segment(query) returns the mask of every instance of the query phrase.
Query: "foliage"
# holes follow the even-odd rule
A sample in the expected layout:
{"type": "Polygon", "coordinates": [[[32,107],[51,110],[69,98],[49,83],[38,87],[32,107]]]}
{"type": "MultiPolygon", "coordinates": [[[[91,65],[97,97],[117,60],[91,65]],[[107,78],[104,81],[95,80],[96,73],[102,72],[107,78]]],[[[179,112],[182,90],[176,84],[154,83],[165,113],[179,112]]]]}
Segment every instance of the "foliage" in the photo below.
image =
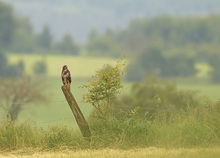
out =
{"type": "Polygon", "coordinates": [[[0,1],[0,48],[8,48],[13,42],[13,38],[15,31],[16,24],[15,23],[14,17],[11,6],[0,1]]]}
{"type": "MultiPolygon", "coordinates": [[[[134,1],[122,0],[119,1],[117,0],[108,1],[94,0],[91,2],[90,0],[85,0],[83,4],[79,1],[68,1],[68,4],[64,1],[56,0],[49,0],[45,1],[41,0],[34,3],[33,4],[33,0],[28,1],[26,0],[21,0],[17,1],[11,0],[3,0],[14,5],[17,10],[18,8],[22,15],[26,15],[32,20],[34,24],[38,24],[39,26],[43,26],[46,22],[52,29],[57,40],[66,30],[71,31],[75,37],[81,41],[86,40],[87,34],[91,28],[97,28],[101,34],[107,25],[113,28],[118,30],[122,29],[135,17],[141,17],[152,18],[156,16],[165,15],[169,15],[177,17],[204,17],[210,14],[214,13],[218,14],[220,11],[220,2],[217,0],[193,0],[176,1],[164,0],[159,3],[157,1],[149,0],[138,0],[134,1]],[[77,7],[77,11],[73,10],[68,10],[68,8],[72,8],[77,7]],[[47,6],[45,7],[38,7],[40,6],[47,6]],[[94,18],[96,20],[89,20],[94,18]],[[58,11],[57,8],[61,8],[58,11]]],[[[166,21],[163,23],[167,23],[166,21]]]]}
{"type": "Polygon", "coordinates": [[[220,71],[219,66],[220,58],[218,54],[216,52],[216,54],[208,56],[208,62],[210,66],[211,64],[212,70],[213,68],[212,75],[212,81],[215,83],[220,83],[220,71]]]}
{"type": "Polygon", "coordinates": [[[116,43],[115,42],[115,34],[110,28],[106,29],[104,35],[102,37],[98,37],[98,36],[95,30],[92,30],[90,34],[88,44],[87,43],[86,48],[88,51],[87,55],[90,56],[94,56],[111,57],[118,57],[122,54],[120,54],[120,49],[116,43]]]}
{"type": "Polygon", "coordinates": [[[63,38],[60,42],[55,45],[56,50],[58,50],[61,54],[65,54],[78,55],[79,53],[79,48],[72,38],[73,37],[69,34],[65,34],[63,37],[63,38]]]}
{"type": "Polygon", "coordinates": [[[18,16],[15,16],[14,19],[15,19],[16,27],[14,33],[15,31],[13,38],[13,44],[6,50],[11,51],[17,53],[21,53],[25,52],[32,53],[37,49],[37,44],[36,37],[32,28],[31,21],[30,23],[29,19],[18,16]]]}
{"type": "Polygon", "coordinates": [[[39,61],[37,61],[33,66],[33,72],[37,75],[46,75],[47,71],[47,69],[46,62],[43,60],[39,61]]]}
{"type": "MultiPolygon", "coordinates": [[[[91,30],[89,37],[88,42],[81,46],[80,46],[75,42],[70,34],[64,34],[60,41],[54,42],[49,26],[43,27],[40,34],[35,34],[29,20],[14,14],[13,10],[7,5],[1,2],[0,33],[0,40],[1,46],[8,51],[12,51],[16,53],[22,52],[35,53],[33,52],[44,53],[53,53],[77,55],[119,57],[122,53],[129,57],[131,61],[127,70],[128,74],[127,79],[130,81],[138,81],[142,80],[150,73],[156,76],[165,77],[191,77],[196,75],[195,66],[198,62],[202,62],[207,63],[213,67],[213,72],[211,77],[213,82],[219,82],[219,73],[217,68],[219,65],[212,66],[214,65],[206,59],[213,58],[219,54],[219,29],[217,29],[220,24],[219,15],[211,15],[203,17],[183,17],[161,16],[150,19],[134,19],[127,28],[117,31],[117,32],[110,28],[106,28],[103,34],[98,35],[97,30],[91,30]]],[[[118,4],[118,2],[108,2],[111,4],[118,4]]],[[[218,58],[216,58],[217,63],[220,63],[218,58]]]]}
{"type": "Polygon", "coordinates": [[[3,54],[0,50],[0,76],[1,76],[5,75],[6,71],[7,63],[7,59],[5,55],[6,54],[3,54]]]}
{"type": "Polygon", "coordinates": [[[157,42],[159,41],[165,44],[167,48],[172,47],[178,46],[183,48],[187,46],[188,45],[208,44],[214,44],[218,41],[220,40],[217,36],[216,33],[220,32],[214,27],[212,26],[219,26],[220,24],[218,21],[220,16],[216,15],[209,15],[211,16],[203,17],[196,17],[184,18],[168,16],[162,16],[154,18],[150,20],[138,19],[133,21],[127,31],[127,36],[124,36],[125,41],[127,37],[130,37],[142,33],[149,42],[150,43],[154,41],[157,42]]]}
{"type": "Polygon", "coordinates": [[[53,41],[53,37],[48,26],[44,26],[40,34],[34,34],[33,29],[29,19],[16,15],[9,5],[2,2],[0,2],[0,22],[1,20],[0,27],[0,47],[1,47],[8,51],[12,51],[16,53],[26,52],[33,53],[37,51],[43,53],[59,52],[63,53],[74,54],[78,54],[78,48],[77,44],[73,42],[70,35],[66,36],[66,35],[63,36],[63,40],[60,42],[54,44],[53,41]]]}
{"type": "Polygon", "coordinates": [[[35,48],[34,41],[35,43],[34,39],[32,29],[29,21],[26,19],[14,14],[14,12],[10,5],[0,2],[0,47],[4,48],[4,50],[8,50],[17,52],[24,51],[33,51],[33,49],[35,48]]]}
{"type": "Polygon", "coordinates": [[[24,71],[24,62],[20,60],[21,61],[19,61],[15,64],[9,64],[7,58],[4,53],[0,52],[0,77],[17,77],[22,75],[24,71]]]}
{"type": "Polygon", "coordinates": [[[150,76],[142,83],[137,83],[133,84],[130,90],[130,94],[124,95],[116,104],[118,110],[120,106],[122,110],[136,109],[141,113],[145,119],[149,120],[153,119],[156,115],[161,113],[159,112],[163,112],[166,113],[168,119],[173,113],[175,113],[179,111],[187,111],[188,109],[195,108],[201,106],[201,102],[199,96],[197,96],[197,92],[196,91],[188,90],[178,90],[175,84],[171,82],[169,82],[165,80],[157,79],[151,76],[150,76]]]}
{"type": "Polygon", "coordinates": [[[42,32],[38,35],[37,40],[37,44],[38,42],[39,47],[45,50],[50,50],[52,42],[52,35],[48,26],[45,25],[42,29],[42,32]]]}
{"type": "Polygon", "coordinates": [[[20,76],[24,75],[24,63],[21,59],[20,61],[17,62],[19,63],[14,64],[10,64],[7,66],[6,73],[4,76],[5,77],[16,77],[14,78],[18,77],[22,77],[20,76]]]}
{"type": "Polygon", "coordinates": [[[110,110],[110,107],[112,103],[112,99],[114,99],[115,95],[120,93],[121,89],[123,88],[122,81],[122,76],[124,73],[123,69],[125,65],[125,63],[124,59],[120,59],[119,61],[118,59],[116,66],[106,65],[104,65],[102,69],[96,72],[95,76],[93,76],[91,80],[87,81],[90,83],[87,85],[83,85],[82,88],[86,88],[89,92],[83,96],[83,101],[89,103],[91,103],[100,113],[105,120],[110,110]]]}
{"type": "MultiPolygon", "coordinates": [[[[130,81],[139,81],[144,79],[146,75],[150,73],[156,76],[165,77],[190,77],[196,75],[195,67],[196,63],[201,62],[212,64],[207,60],[211,57],[219,54],[219,48],[218,44],[220,39],[218,38],[219,31],[216,26],[220,26],[218,15],[212,15],[205,17],[194,17],[186,18],[180,17],[162,16],[150,19],[136,19],[132,21],[129,27],[117,33],[113,34],[113,32],[107,39],[105,34],[101,36],[96,36],[88,41],[87,46],[93,50],[98,50],[100,47],[109,50],[115,50],[119,56],[122,52],[126,52],[126,56],[130,57],[131,62],[128,66],[128,73],[127,79],[130,81]],[[112,40],[105,40],[110,39],[112,40]]],[[[217,75],[219,74],[217,69],[214,69],[212,76],[214,78],[218,78],[217,75]]],[[[101,56],[105,56],[102,52],[106,50],[99,51],[94,51],[101,56]]],[[[114,56],[118,56],[116,54],[110,53],[114,56]]],[[[220,63],[218,58],[217,62],[220,63]]]]}
{"type": "Polygon", "coordinates": [[[162,51],[159,47],[151,46],[146,51],[142,53],[132,62],[130,64],[127,68],[127,74],[126,79],[129,81],[140,81],[144,79],[147,75],[152,75],[156,76],[169,78],[182,77],[189,77],[195,75],[196,71],[195,68],[196,62],[195,58],[186,54],[182,53],[175,53],[174,55],[168,56],[164,53],[162,51]]]}
{"type": "Polygon", "coordinates": [[[134,81],[135,78],[137,82],[143,79],[146,75],[150,75],[151,74],[159,76],[162,72],[164,70],[162,70],[165,65],[166,61],[165,57],[162,55],[162,51],[159,48],[155,47],[151,47],[143,53],[128,67],[127,73],[127,77],[126,75],[128,81],[134,81]]]}

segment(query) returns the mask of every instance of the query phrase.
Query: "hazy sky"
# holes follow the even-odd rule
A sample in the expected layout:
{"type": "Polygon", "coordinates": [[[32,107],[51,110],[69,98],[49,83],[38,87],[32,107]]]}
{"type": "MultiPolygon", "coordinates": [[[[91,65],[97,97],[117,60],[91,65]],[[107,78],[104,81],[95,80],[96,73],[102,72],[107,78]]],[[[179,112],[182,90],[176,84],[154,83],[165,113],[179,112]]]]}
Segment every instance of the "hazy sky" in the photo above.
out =
{"type": "Polygon", "coordinates": [[[81,42],[85,41],[89,32],[94,28],[98,30],[101,34],[107,27],[109,27],[115,30],[122,29],[128,25],[131,20],[137,17],[151,17],[161,15],[190,16],[203,16],[212,13],[220,13],[220,0],[150,0],[111,0],[113,1],[105,0],[3,0],[6,2],[11,3],[14,7],[16,13],[29,17],[29,18],[33,25],[35,31],[39,32],[44,24],[49,26],[54,36],[58,39],[63,36],[64,33],[71,33],[76,41],[81,42]]]}

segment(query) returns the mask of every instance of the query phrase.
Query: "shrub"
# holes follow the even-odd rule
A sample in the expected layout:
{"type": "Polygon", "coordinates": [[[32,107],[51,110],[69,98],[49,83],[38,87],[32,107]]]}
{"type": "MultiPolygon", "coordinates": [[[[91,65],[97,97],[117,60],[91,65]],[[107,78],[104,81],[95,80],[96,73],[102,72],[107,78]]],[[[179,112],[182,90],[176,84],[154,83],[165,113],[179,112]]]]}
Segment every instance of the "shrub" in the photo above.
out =
{"type": "Polygon", "coordinates": [[[47,69],[46,62],[43,60],[41,61],[36,62],[33,66],[33,72],[37,75],[46,75],[47,71],[47,69]]]}
{"type": "Polygon", "coordinates": [[[115,95],[119,94],[122,88],[123,88],[122,81],[122,75],[124,74],[124,70],[125,62],[123,59],[120,59],[115,66],[108,65],[104,65],[102,69],[98,71],[97,72],[95,76],[90,80],[88,82],[90,83],[87,85],[83,85],[82,88],[86,88],[88,91],[88,93],[83,95],[83,101],[89,103],[94,107],[95,107],[98,112],[95,113],[97,117],[104,119],[107,119],[108,116],[111,112],[112,100],[114,99],[115,95]]]}
{"type": "Polygon", "coordinates": [[[175,84],[171,82],[169,82],[165,80],[157,79],[151,76],[146,79],[145,82],[141,83],[136,83],[132,85],[130,92],[130,94],[125,95],[121,98],[115,103],[115,107],[117,110],[117,112],[120,108],[122,111],[132,109],[139,108],[140,113],[142,113],[146,119],[150,120],[151,119],[158,113],[162,112],[166,112],[167,116],[171,115],[172,113],[176,113],[181,110],[186,111],[191,108],[195,108],[201,105],[201,101],[196,91],[184,90],[178,90],[175,84]]]}

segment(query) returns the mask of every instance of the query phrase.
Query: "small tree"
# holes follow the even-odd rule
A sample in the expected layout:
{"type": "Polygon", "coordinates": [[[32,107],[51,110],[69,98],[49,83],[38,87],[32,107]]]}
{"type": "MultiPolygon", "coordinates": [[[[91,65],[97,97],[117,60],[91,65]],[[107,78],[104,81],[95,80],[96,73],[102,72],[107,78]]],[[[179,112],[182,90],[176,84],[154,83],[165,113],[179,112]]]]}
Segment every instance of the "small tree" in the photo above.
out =
{"type": "MultiPolygon", "coordinates": [[[[155,116],[161,113],[163,113],[167,115],[167,117],[171,116],[172,113],[182,112],[199,107],[202,103],[201,102],[202,100],[199,95],[197,91],[189,90],[182,90],[177,88],[176,84],[167,80],[159,79],[152,76],[148,76],[144,82],[142,82],[136,83],[132,85],[130,91],[130,95],[129,93],[120,98],[116,101],[118,111],[129,111],[132,109],[138,110],[138,113],[142,115],[144,119],[150,120],[154,119],[155,116]]],[[[205,98],[202,99],[205,100],[205,98]]]]}
{"type": "Polygon", "coordinates": [[[37,39],[38,45],[42,48],[47,50],[51,48],[52,39],[53,39],[52,35],[50,31],[50,28],[46,25],[45,25],[42,30],[41,34],[39,35],[37,39]]]}
{"type": "Polygon", "coordinates": [[[217,54],[210,55],[208,58],[208,62],[211,66],[213,70],[212,75],[211,73],[212,77],[212,81],[215,83],[220,83],[220,68],[219,70],[220,62],[220,58],[218,54],[216,53],[217,54]]]}
{"type": "Polygon", "coordinates": [[[5,54],[3,54],[0,50],[0,76],[4,76],[6,71],[7,65],[7,59],[5,54]]]}
{"type": "Polygon", "coordinates": [[[79,47],[75,42],[71,35],[69,34],[65,34],[63,37],[63,38],[56,46],[59,51],[63,54],[67,54],[78,55],[79,53],[79,47]]]}
{"type": "Polygon", "coordinates": [[[5,54],[0,51],[0,77],[14,77],[21,76],[23,74],[24,70],[24,63],[21,59],[18,63],[14,64],[9,64],[7,58],[5,54]]]}
{"type": "Polygon", "coordinates": [[[89,103],[91,103],[98,111],[99,112],[98,117],[104,118],[105,120],[111,110],[110,109],[112,102],[111,102],[115,95],[120,93],[122,88],[123,88],[122,81],[122,75],[124,74],[124,70],[125,62],[123,59],[120,59],[115,66],[108,65],[104,65],[102,69],[96,72],[95,76],[93,76],[91,80],[87,81],[90,83],[87,85],[83,85],[82,88],[86,88],[89,92],[83,96],[83,101],[89,103]]]}
{"type": "Polygon", "coordinates": [[[28,103],[38,102],[42,102],[48,100],[45,98],[47,98],[45,94],[44,93],[43,86],[42,82],[37,81],[27,77],[17,79],[15,78],[9,78],[1,79],[0,92],[0,101],[1,99],[0,105],[10,116],[11,117],[11,121],[16,121],[20,112],[24,109],[24,107],[28,105],[28,103]]]}
{"type": "Polygon", "coordinates": [[[39,61],[37,61],[33,66],[33,70],[36,75],[46,75],[47,71],[47,69],[46,62],[43,60],[39,61]]]}

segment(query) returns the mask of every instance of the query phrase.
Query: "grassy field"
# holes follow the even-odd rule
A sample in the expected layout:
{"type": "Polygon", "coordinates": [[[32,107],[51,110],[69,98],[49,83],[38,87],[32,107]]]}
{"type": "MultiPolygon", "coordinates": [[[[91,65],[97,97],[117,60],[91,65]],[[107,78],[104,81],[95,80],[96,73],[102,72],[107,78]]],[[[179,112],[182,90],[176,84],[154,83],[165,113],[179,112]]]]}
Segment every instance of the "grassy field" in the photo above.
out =
{"type": "Polygon", "coordinates": [[[214,101],[220,100],[220,85],[218,84],[200,84],[194,83],[196,84],[190,83],[186,84],[178,84],[178,87],[182,89],[190,90],[194,90],[198,91],[198,93],[202,96],[206,97],[214,101]]]}
{"type": "MultiPolygon", "coordinates": [[[[32,67],[35,62],[41,60],[45,60],[47,64],[48,68],[48,74],[46,91],[47,91],[50,98],[49,102],[40,104],[33,103],[26,106],[22,112],[19,117],[19,122],[26,122],[26,121],[35,123],[41,127],[46,127],[49,125],[59,124],[76,128],[76,124],[73,116],[68,104],[67,104],[60,88],[61,86],[60,74],[61,68],[63,64],[67,64],[72,74],[73,82],[71,86],[72,91],[83,113],[87,118],[92,110],[92,106],[81,102],[83,94],[87,92],[83,89],[78,87],[86,84],[86,80],[81,78],[86,78],[90,77],[95,74],[95,71],[100,69],[104,64],[116,64],[116,59],[100,58],[77,57],[69,56],[50,55],[48,56],[36,55],[18,54],[9,54],[9,63],[15,63],[20,60],[23,60],[25,64],[25,69],[28,74],[32,74],[32,67]]],[[[220,85],[210,84],[191,83],[177,82],[179,88],[183,89],[198,90],[201,95],[209,98],[215,101],[219,99],[220,85]]],[[[5,117],[4,111],[0,108],[0,119],[5,117]]],[[[129,88],[131,83],[124,83],[128,89],[124,90],[129,93],[129,88]]]]}
{"type": "Polygon", "coordinates": [[[169,158],[219,158],[220,156],[220,148],[194,149],[169,149],[161,148],[149,147],[151,148],[137,149],[123,150],[111,149],[89,150],[75,150],[77,151],[66,150],[46,152],[39,152],[35,149],[28,149],[6,153],[5,152],[1,153],[0,152],[0,157],[3,158],[23,158],[21,157],[30,158],[28,157],[35,158],[61,158],[59,157],[66,158],[118,158],[169,158]]]}
{"type": "MultiPolygon", "coordinates": [[[[92,110],[92,106],[81,102],[83,94],[87,92],[83,89],[78,87],[86,83],[86,79],[82,78],[88,78],[95,74],[95,71],[100,69],[104,64],[116,64],[116,59],[100,58],[79,57],[67,56],[54,55],[44,56],[40,55],[14,54],[9,54],[9,63],[15,63],[19,61],[19,60],[23,60],[25,64],[25,70],[27,74],[32,74],[32,67],[34,63],[40,60],[45,60],[48,67],[48,71],[47,86],[46,90],[47,90],[51,100],[47,103],[37,104],[35,103],[27,105],[22,112],[19,117],[19,122],[26,122],[26,121],[35,123],[41,127],[46,127],[49,125],[65,125],[76,128],[76,123],[69,107],[65,100],[65,99],[60,88],[62,83],[61,84],[60,74],[61,68],[63,64],[67,64],[72,74],[73,82],[71,86],[74,95],[84,115],[85,115],[87,118],[92,110]]],[[[177,80],[178,87],[184,89],[198,90],[200,94],[209,98],[213,100],[218,100],[220,91],[220,85],[210,84],[190,83],[178,82],[177,80]]],[[[5,118],[5,112],[0,108],[0,118],[5,118]]],[[[124,83],[128,88],[124,91],[129,92],[129,88],[131,83],[124,83]]]]}
{"type": "MultiPolygon", "coordinates": [[[[46,127],[52,125],[67,125],[67,126],[75,128],[76,127],[76,123],[72,113],[69,107],[61,90],[61,82],[60,78],[50,78],[46,85],[45,89],[50,97],[48,97],[48,102],[44,103],[35,103],[25,104],[24,102],[24,109],[19,115],[18,122],[22,123],[25,122],[31,123],[35,124],[40,127],[46,127]]],[[[82,102],[81,103],[82,97],[82,95],[86,92],[85,89],[79,88],[81,85],[86,83],[86,81],[79,81],[75,82],[74,79],[71,88],[72,92],[80,107],[83,113],[86,117],[88,117],[92,109],[93,108],[89,105],[82,102]]],[[[0,119],[5,119],[6,117],[6,112],[2,109],[0,109],[0,119]]]]}
{"type": "MultiPolygon", "coordinates": [[[[92,106],[81,102],[83,94],[87,91],[79,87],[87,83],[87,79],[82,79],[90,77],[95,74],[95,70],[99,69],[105,64],[115,64],[115,60],[111,59],[74,57],[66,56],[49,56],[44,58],[48,66],[48,76],[43,80],[46,84],[45,90],[48,92],[49,102],[40,104],[33,103],[27,105],[19,116],[19,123],[27,122],[29,124],[33,124],[33,128],[28,126],[26,127],[22,125],[14,128],[3,124],[2,132],[0,137],[3,141],[1,142],[3,151],[0,151],[0,157],[4,158],[11,157],[37,157],[44,158],[55,157],[72,158],[70,157],[78,158],[89,157],[94,158],[98,157],[109,158],[117,157],[119,158],[126,157],[139,158],[143,157],[156,158],[162,157],[171,158],[186,158],[190,157],[199,158],[204,158],[209,157],[216,158],[220,157],[220,150],[218,143],[216,132],[212,134],[215,126],[220,124],[210,123],[208,117],[205,125],[201,120],[195,120],[192,113],[192,118],[190,117],[185,121],[185,116],[182,123],[177,122],[171,125],[161,124],[152,124],[148,126],[138,126],[133,129],[136,134],[129,135],[127,128],[117,136],[114,130],[108,135],[100,136],[94,134],[94,139],[92,143],[85,143],[79,133],[77,125],[73,115],[65,99],[61,90],[60,68],[64,62],[69,65],[70,69],[74,70],[72,74],[73,81],[71,85],[71,90],[83,113],[87,119],[93,109],[92,106]],[[4,140],[11,141],[12,148],[4,148],[4,140]],[[138,134],[146,134],[147,129],[151,129],[152,133],[148,133],[145,138],[141,137],[138,138],[138,134]],[[141,139],[146,141],[144,148],[140,145],[141,139]],[[47,128],[50,130],[41,131],[39,127],[47,128]],[[59,128],[49,128],[57,124],[59,128]],[[130,142],[130,148],[125,148],[130,142]],[[168,147],[169,148],[155,148],[158,147],[168,147]],[[65,126],[70,127],[67,131],[65,126]],[[135,143],[141,146],[134,146],[135,143]],[[209,145],[209,143],[213,143],[213,146],[209,145]],[[58,144],[57,148],[53,146],[58,144]],[[216,144],[217,147],[212,147],[216,144]],[[150,146],[157,146],[155,147],[148,147],[150,146]],[[203,123],[201,125],[199,121],[203,123]],[[5,136],[8,136],[6,140],[5,136]],[[36,125],[36,130],[34,125],[36,125]],[[31,140],[36,137],[36,139],[31,140]]],[[[202,84],[198,82],[177,82],[177,88],[194,90],[198,90],[202,96],[205,96],[215,101],[219,99],[220,85],[208,84],[202,84]]],[[[27,58],[27,55],[20,56],[12,55],[9,61],[12,63],[22,59],[25,63],[27,73],[31,74],[31,66],[36,60],[41,60],[42,56],[36,56],[36,58],[32,55],[27,58]]],[[[124,83],[127,88],[123,91],[128,94],[131,83],[124,83]]],[[[0,119],[5,119],[5,115],[4,111],[0,111],[0,119]]],[[[103,123],[101,126],[103,132],[103,123]]],[[[129,128],[131,132],[133,128],[129,128]]]]}
{"type": "MultiPolygon", "coordinates": [[[[22,112],[19,117],[19,122],[33,122],[33,124],[35,124],[40,127],[46,127],[50,125],[60,125],[67,126],[75,128],[77,125],[74,118],[69,106],[66,101],[64,96],[61,90],[61,82],[60,78],[49,78],[50,82],[46,85],[46,91],[48,91],[49,99],[48,103],[34,103],[24,106],[26,107],[22,112]]],[[[82,111],[86,118],[87,118],[92,110],[92,106],[82,102],[82,95],[87,92],[86,91],[86,90],[78,87],[82,85],[87,83],[86,82],[85,80],[80,80],[74,81],[73,79],[73,82],[71,86],[71,90],[82,111]]]]}
{"type": "MultiPolygon", "coordinates": [[[[32,122],[40,127],[46,127],[50,125],[66,125],[73,128],[77,127],[75,120],[71,111],[67,103],[61,90],[61,86],[62,84],[60,78],[53,77],[55,78],[48,78],[47,86],[46,87],[46,91],[48,91],[48,95],[50,95],[48,103],[41,103],[43,104],[35,103],[25,105],[25,108],[19,116],[19,122],[32,122]]],[[[219,97],[220,89],[220,85],[210,85],[190,84],[179,84],[178,87],[184,89],[198,90],[200,95],[205,96],[215,101],[217,101],[219,97]]],[[[87,119],[92,110],[92,106],[83,102],[82,101],[82,96],[85,92],[86,94],[86,90],[78,87],[87,84],[87,80],[75,80],[73,77],[73,82],[71,86],[71,90],[81,109],[87,119]]],[[[123,91],[129,94],[129,88],[131,84],[129,83],[123,83],[128,88],[123,91]]],[[[1,109],[0,114],[0,118],[5,118],[5,112],[1,109]]]]}
{"type": "Polygon", "coordinates": [[[68,66],[71,71],[73,77],[82,78],[89,77],[94,74],[95,71],[99,69],[105,64],[115,64],[116,60],[115,59],[105,58],[93,57],[95,58],[87,57],[82,57],[66,55],[65,56],[61,55],[48,55],[28,54],[9,54],[8,57],[9,63],[16,63],[20,60],[24,61],[25,67],[25,72],[28,74],[33,74],[33,66],[37,61],[41,61],[42,60],[46,62],[48,70],[48,76],[53,77],[59,77],[61,72],[61,69],[64,64],[68,65],[68,66]]]}
{"type": "MultiPolygon", "coordinates": [[[[90,57],[76,56],[64,55],[66,56],[60,55],[48,55],[28,54],[8,54],[8,57],[9,63],[16,63],[20,60],[22,60],[25,64],[25,72],[28,74],[33,74],[33,65],[38,61],[44,60],[46,62],[48,70],[48,77],[52,78],[56,78],[61,76],[60,75],[62,65],[66,64],[68,65],[71,72],[73,78],[88,78],[95,74],[95,71],[100,69],[104,64],[113,64],[113,66],[116,62],[116,59],[93,57],[95,58],[90,57]]],[[[181,88],[185,89],[198,90],[202,95],[207,96],[212,99],[215,100],[219,99],[219,93],[220,85],[212,84],[203,84],[204,82],[203,81],[208,72],[212,70],[205,64],[203,63],[199,63],[195,66],[198,71],[197,78],[192,81],[191,78],[189,83],[184,81],[182,82],[183,79],[177,80],[178,87],[181,88]]],[[[55,84],[59,83],[59,81],[55,81],[55,84]]],[[[76,91],[79,92],[79,90],[76,91]]],[[[59,79],[54,79],[57,80],[59,79]]]]}

